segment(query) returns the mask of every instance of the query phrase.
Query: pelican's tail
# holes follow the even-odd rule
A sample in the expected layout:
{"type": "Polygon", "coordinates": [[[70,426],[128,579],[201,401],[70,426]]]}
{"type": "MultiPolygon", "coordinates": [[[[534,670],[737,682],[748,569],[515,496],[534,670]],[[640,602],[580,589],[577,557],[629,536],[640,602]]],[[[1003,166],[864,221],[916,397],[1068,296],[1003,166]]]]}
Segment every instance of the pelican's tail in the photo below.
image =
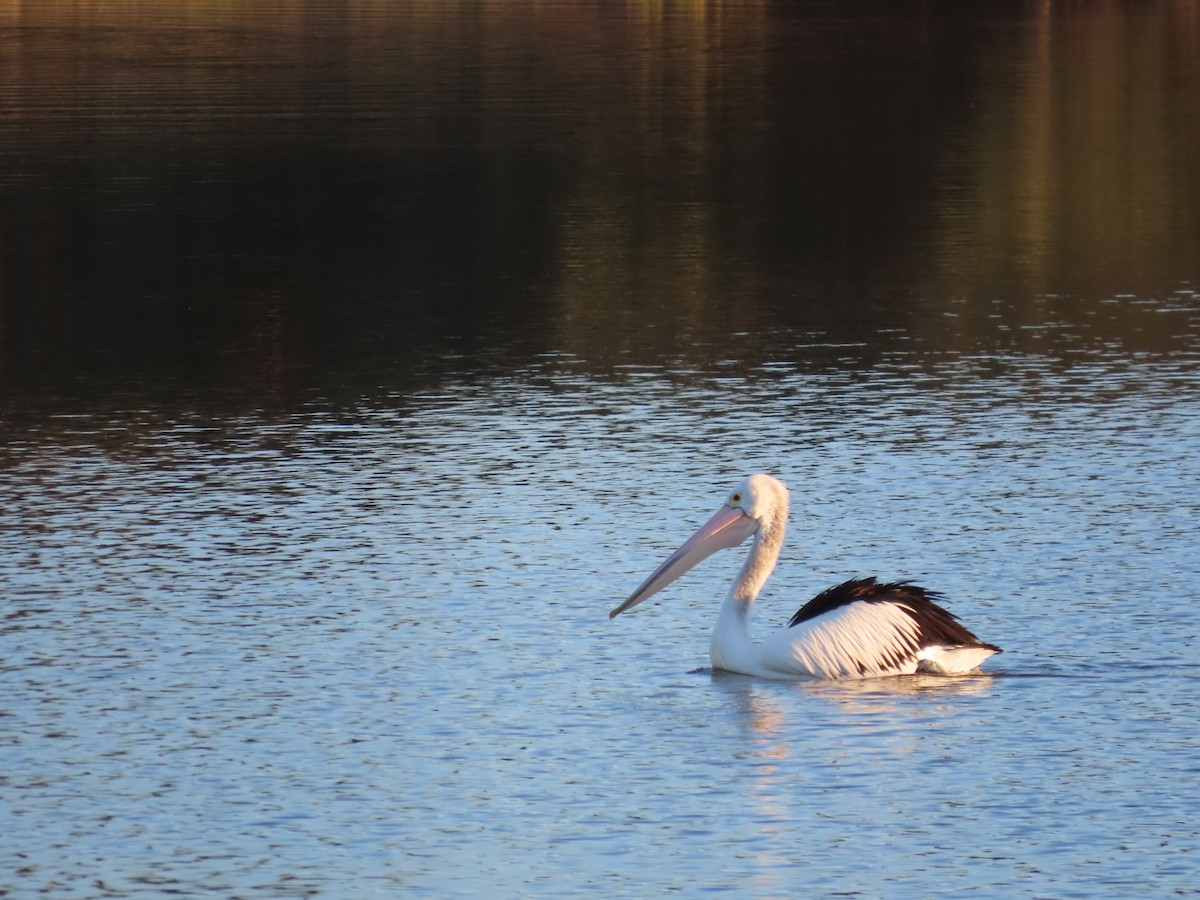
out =
{"type": "Polygon", "coordinates": [[[959,675],[973,673],[984,660],[997,653],[1002,652],[1000,648],[993,645],[980,643],[972,645],[934,645],[923,647],[918,653],[917,672],[945,675],[959,675]]]}

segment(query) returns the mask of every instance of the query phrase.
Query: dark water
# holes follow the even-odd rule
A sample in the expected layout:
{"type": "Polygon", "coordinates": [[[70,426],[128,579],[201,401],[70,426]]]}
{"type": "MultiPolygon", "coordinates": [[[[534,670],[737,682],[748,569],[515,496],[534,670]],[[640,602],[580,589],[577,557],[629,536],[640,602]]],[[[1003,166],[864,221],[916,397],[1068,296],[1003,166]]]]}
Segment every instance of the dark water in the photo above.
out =
{"type": "Polygon", "coordinates": [[[743,896],[1181,897],[1200,892],[1200,814],[1195,523],[1200,517],[1200,14],[1192,3],[987,6],[933,3],[39,3],[0,2],[0,893],[12,896],[636,896],[724,891],[743,896]],[[794,524],[757,624],[779,624],[812,593],[853,573],[913,578],[940,590],[972,629],[1006,648],[981,678],[772,685],[707,672],[707,632],[736,561],[725,553],[627,618],[606,613],[706,516],[737,476],[770,469],[792,486],[794,524]]]}
{"type": "Polygon", "coordinates": [[[1061,325],[1085,327],[1086,345],[1154,352],[1179,350],[1195,332],[1130,300],[1172,302],[1194,282],[1200,250],[1197,20],[1191,4],[1098,4],[1074,13],[1033,6],[1014,14],[963,11],[953,4],[697,4],[365,3],[158,4],[154,7],[5,4],[0,19],[3,142],[0,152],[0,279],[5,400],[24,409],[27,395],[159,391],[248,409],[312,396],[352,403],[361,394],[404,392],[449,373],[509,371],[541,353],[571,351],[599,374],[620,362],[720,361],[729,332],[770,333],[770,346],[756,339],[755,358],[839,365],[800,344],[865,342],[865,364],[886,353],[898,328],[933,351],[1067,353],[1061,325]]]}

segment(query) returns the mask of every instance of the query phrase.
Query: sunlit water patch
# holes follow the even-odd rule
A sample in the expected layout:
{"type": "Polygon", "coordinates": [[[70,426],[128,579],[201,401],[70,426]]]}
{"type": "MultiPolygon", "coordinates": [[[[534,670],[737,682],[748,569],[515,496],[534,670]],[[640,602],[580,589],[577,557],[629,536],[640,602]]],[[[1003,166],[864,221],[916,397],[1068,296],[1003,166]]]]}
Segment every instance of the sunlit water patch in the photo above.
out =
{"type": "Polygon", "coordinates": [[[230,421],[214,427],[146,421],[117,444],[86,416],[61,423],[11,456],[3,479],[4,741],[6,889],[68,897],[144,891],[280,895],[618,893],[721,889],[762,896],[819,892],[882,897],[939,885],[989,896],[1121,896],[1152,883],[1163,895],[1193,890],[1198,843],[1196,610],[1185,589],[1196,576],[1191,530],[1200,509],[1196,399],[1176,390],[1189,371],[1169,363],[1076,372],[1014,359],[988,378],[971,359],[928,374],[763,372],[714,377],[670,373],[595,379],[553,362],[500,382],[455,384],[406,405],[230,421]],[[782,564],[760,604],[758,627],[774,627],[816,590],[852,573],[912,578],[943,591],[970,628],[1006,649],[979,678],[775,685],[707,671],[707,634],[735,559],[723,553],[629,616],[610,622],[606,614],[717,504],[731,480],[755,469],[771,469],[793,486],[793,519],[782,564]]]}

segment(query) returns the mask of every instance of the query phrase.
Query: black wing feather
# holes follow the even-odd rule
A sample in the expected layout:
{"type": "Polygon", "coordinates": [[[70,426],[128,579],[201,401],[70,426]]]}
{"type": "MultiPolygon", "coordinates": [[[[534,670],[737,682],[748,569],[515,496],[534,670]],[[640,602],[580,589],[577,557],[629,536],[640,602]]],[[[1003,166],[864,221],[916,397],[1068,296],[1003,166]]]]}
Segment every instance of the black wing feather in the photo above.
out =
{"type": "Polygon", "coordinates": [[[981,641],[958,621],[957,617],[938,604],[943,601],[941,595],[907,582],[881,583],[872,577],[859,579],[852,579],[822,592],[798,610],[788,623],[789,628],[855,602],[876,603],[892,603],[908,614],[918,626],[920,646],[968,646],[985,648],[1002,653],[999,647],[981,641]]]}

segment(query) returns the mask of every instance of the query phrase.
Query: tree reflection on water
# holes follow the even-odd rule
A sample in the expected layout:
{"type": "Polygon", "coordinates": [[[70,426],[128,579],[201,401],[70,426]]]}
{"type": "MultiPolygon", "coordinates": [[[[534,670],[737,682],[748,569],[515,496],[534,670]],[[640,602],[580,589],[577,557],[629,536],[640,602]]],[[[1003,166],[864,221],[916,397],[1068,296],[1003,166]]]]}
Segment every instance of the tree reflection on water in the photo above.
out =
{"type": "Polygon", "coordinates": [[[111,379],[136,392],[191,387],[240,407],[371,392],[402,394],[447,373],[513,371],[546,352],[566,353],[595,375],[626,363],[712,367],[724,360],[842,366],[850,345],[866,364],[895,351],[1065,354],[1096,346],[1165,354],[1194,343],[1196,259],[1200,259],[1200,116],[1195,4],[1057,6],[1045,3],[1010,12],[862,2],[837,7],[758,4],[410,4],[279,2],[268,9],[187,2],[132,6],[0,2],[0,101],[6,136],[0,155],[0,355],[6,403],[23,405],[29,391],[72,394],[111,379]]]}

